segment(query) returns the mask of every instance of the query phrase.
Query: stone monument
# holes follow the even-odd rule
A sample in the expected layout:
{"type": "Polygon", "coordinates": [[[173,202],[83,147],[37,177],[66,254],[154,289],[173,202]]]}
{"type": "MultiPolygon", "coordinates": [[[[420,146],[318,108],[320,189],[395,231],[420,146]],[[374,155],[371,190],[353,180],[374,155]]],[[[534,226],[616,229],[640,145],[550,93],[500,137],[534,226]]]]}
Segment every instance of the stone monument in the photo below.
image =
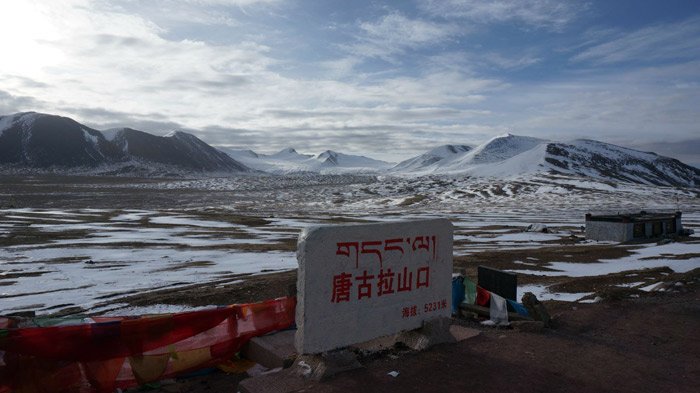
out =
{"type": "Polygon", "coordinates": [[[300,236],[298,248],[298,301],[296,311],[297,331],[294,344],[300,354],[318,354],[387,335],[422,327],[427,322],[450,316],[453,234],[452,224],[446,218],[414,221],[356,225],[318,226],[305,229],[300,236]]]}

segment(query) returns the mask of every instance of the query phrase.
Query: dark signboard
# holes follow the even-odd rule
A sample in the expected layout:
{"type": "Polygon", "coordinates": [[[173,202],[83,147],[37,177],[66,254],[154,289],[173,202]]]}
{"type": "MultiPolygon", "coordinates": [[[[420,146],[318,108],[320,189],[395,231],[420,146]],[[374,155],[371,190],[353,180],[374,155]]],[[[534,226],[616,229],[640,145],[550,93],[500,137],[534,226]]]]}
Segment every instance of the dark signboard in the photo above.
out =
{"type": "Polygon", "coordinates": [[[497,294],[507,299],[517,301],[517,276],[514,274],[501,271],[483,266],[478,266],[478,285],[487,290],[497,294]]]}

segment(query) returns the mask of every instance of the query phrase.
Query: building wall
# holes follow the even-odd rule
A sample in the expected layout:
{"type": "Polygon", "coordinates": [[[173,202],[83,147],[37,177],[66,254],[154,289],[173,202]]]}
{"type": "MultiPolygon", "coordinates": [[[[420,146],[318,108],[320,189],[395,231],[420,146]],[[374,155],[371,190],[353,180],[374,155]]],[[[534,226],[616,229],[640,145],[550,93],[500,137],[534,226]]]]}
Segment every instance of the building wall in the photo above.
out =
{"type": "Polygon", "coordinates": [[[612,241],[623,242],[632,240],[633,236],[633,224],[631,223],[596,221],[586,221],[586,229],[585,231],[587,239],[601,241],[612,241]]]}

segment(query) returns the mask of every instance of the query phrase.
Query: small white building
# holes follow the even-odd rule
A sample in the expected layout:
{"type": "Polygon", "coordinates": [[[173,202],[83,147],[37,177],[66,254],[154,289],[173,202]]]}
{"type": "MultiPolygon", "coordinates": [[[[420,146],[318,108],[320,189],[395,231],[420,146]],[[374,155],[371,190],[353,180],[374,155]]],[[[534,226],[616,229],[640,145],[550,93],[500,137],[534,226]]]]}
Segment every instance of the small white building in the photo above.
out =
{"type": "Polygon", "coordinates": [[[648,213],[644,211],[633,214],[599,215],[586,214],[586,226],[585,228],[586,238],[591,240],[624,242],[641,239],[656,238],[680,234],[682,231],[681,216],[682,212],[668,213],[648,213]]]}

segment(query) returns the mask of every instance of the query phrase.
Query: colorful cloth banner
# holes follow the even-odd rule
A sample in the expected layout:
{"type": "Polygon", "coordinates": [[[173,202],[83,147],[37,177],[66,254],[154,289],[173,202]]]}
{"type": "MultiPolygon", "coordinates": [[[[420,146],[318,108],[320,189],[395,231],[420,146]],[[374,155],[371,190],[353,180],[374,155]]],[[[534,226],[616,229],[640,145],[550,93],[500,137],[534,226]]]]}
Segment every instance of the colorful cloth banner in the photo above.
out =
{"type": "Polygon", "coordinates": [[[23,392],[112,392],[116,389],[131,387],[222,363],[230,359],[250,338],[290,327],[294,323],[296,298],[279,298],[259,303],[235,305],[200,311],[137,317],[93,317],[94,323],[65,326],[33,327],[22,328],[12,319],[0,317],[0,393],[23,392]]]}
{"type": "Polygon", "coordinates": [[[514,311],[518,314],[527,317],[529,317],[529,313],[525,307],[521,304],[509,299],[506,299],[507,302],[509,306],[511,306],[514,311]]]}
{"type": "Polygon", "coordinates": [[[491,293],[487,290],[477,285],[476,289],[477,293],[476,300],[476,304],[480,306],[487,307],[489,307],[490,303],[490,299],[491,293]]]}
{"type": "Polygon", "coordinates": [[[476,304],[477,296],[477,287],[475,283],[469,279],[465,277],[464,281],[465,291],[465,297],[464,302],[471,305],[476,304]]]}
{"type": "Polygon", "coordinates": [[[490,320],[497,324],[508,324],[508,315],[506,299],[495,293],[491,292],[490,295],[490,320]]]}

